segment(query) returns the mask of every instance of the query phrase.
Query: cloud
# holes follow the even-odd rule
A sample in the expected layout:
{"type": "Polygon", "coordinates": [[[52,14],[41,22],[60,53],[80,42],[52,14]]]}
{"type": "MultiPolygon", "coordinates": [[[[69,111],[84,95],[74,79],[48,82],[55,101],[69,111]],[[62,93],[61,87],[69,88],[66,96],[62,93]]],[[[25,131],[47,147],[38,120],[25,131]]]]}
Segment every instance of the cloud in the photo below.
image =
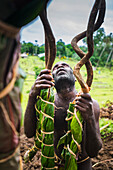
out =
{"type": "Polygon", "coordinates": [[[27,42],[33,42],[34,44],[35,40],[39,40],[38,41],[39,44],[43,44],[44,42],[44,33],[42,24],[40,20],[39,19],[35,21],[35,22],[28,26],[23,28],[21,31],[21,41],[23,41],[23,40],[27,42]]]}
{"type": "MultiPolygon", "coordinates": [[[[111,9],[107,11],[106,15],[103,26],[105,29],[106,34],[108,34],[112,32],[113,34],[113,9],[112,11],[111,9]]],[[[112,0],[112,2],[113,2],[113,1],[112,0]]],[[[112,3],[112,5],[113,5],[113,4],[112,3]]]]}
{"type": "MultiPolygon", "coordinates": [[[[90,12],[91,9],[94,2],[94,0],[78,0],[80,1],[74,0],[53,0],[49,6],[48,9],[48,18],[49,20],[57,42],[59,39],[63,39],[64,42],[69,43],[70,43],[72,38],[79,33],[85,30],[86,30],[87,26],[88,19],[90,12]]],[[[42,25],[39,19],[35,21],[35,22],[23,29],[22,33],[22,37],[21,40],[35,42],[35,39],[37,39],[39,44],[45,43],[44,42],[44,34],[42,25]]],[[[111,32],[113,32],[112,30],[113,26],[113,0],[109,0],[108,2],[107,0],[107,10],[104,24],[101,26],[105,28],[105,32],[108,34],[111,32]]]]}

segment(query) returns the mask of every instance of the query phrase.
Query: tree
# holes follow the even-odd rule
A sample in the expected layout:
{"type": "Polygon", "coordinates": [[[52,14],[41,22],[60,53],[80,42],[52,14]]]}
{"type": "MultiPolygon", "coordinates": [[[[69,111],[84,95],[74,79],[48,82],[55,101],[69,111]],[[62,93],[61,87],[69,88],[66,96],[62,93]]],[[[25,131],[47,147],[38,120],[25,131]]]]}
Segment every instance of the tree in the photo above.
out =
{"type": "Polygon", "coordinates": [[[27,52],[25,53],[33,54],[34,50],[34,46],[33,43],[29,42],[27,44],[24,40],[21,44],[21,53],[27,52]]]}
{"type": "MultiPolygon", "coordinates": [[[[93,55],[90,60],[91,60],[93,66],[97,66],[95,67],[101,66],[105,66],[105,64],[106,62],[112,47],[113,41],[113,37],[111,32],[109,35],[106,35],[104,29],[104,28],[101,28],[99,29],[95,32],[93,37],[94,41],[94,51],[93,55]]],[[[83,41],[83,42],[86,46],[86,37],[83,41]]]]}
{"type": "Polygon", "coordinates": [[[21,53],[23,53],[27,51],[28,49],[27,45],[25,41],[24,40],[21,44],[21,53]]]}
{"type": "Polygon", "coordinates": [[[34,47],[33,43],[29,42],[27,43],[28,49],[26,52],[30,54],[34,54],[34,47]]]}
{"type": "Polygon", "coordinates": [[[38,40],[35,40],[35,53],[36,55],[40,53],[39,52],[38,40]]]}
{"type": "Polygon", "coordinates": [[[71,58],[73,53],[71,51],[69,48],[65,47],[65,52],[67,57],[71,58]]]}
{"type": "Polygon", "coordinates": [[[46,52],[45,51],[45,45],[44,44],[40,46],[39,49],[39,54],[42,53],[46,52]]]}
{"type": "Polygon", "coordinates": [[[66,56],[70,58],[74,56],[75,52],[73,49],[74,48],[70,45],[72,44],[68,44],[65,46],[66,50],[65,48],[66,52],[66,56]]]}
{"type": "Polygon", "coordinates": [[[62,40],[61,38],[58,42],[57,40],[57,56],[62,57],[62,56],[66,56],[66,53],[65,44],[62,40]]]}

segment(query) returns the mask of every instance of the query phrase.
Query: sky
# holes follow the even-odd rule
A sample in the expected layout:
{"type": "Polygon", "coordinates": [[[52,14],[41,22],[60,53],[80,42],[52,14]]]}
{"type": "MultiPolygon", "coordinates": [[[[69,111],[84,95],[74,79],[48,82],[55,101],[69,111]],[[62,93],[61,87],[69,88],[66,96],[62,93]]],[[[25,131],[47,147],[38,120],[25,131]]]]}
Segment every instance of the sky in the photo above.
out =
{"type": "MultiPolygon", "coordinates": [[[[66,44],[70,44],[72,39],[74,38],[74,36],[85,30],[86,30],[87,26],[88,18],[92,7],[95,0],[53,0],[50,4],[47,10],[48,18],[56,40],[56,42],[60,39],[62,39],[65,43],[66,44]]],[[[38,42],[38,45],[41,45],[45,43],[44,40],[44,33],[42,24],[39,17],[36,18],[36,19],[26,26],[21,30],[21,42],[23,41],[27,42],[31,42],[35,44],[35,40],[39,41],[38,42]]],[[[104,27],[106,35],[113,33],[113,0],[106,0],[106,12],[104,22],[101,27],[104,27]]]]}

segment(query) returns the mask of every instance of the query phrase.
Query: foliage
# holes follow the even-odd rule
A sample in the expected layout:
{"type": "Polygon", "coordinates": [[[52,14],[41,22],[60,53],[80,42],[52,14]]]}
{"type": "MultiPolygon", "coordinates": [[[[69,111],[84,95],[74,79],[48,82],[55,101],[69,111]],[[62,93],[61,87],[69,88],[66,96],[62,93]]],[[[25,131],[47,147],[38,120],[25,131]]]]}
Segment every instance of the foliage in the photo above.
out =
{"type": "MultiPolygon", "coordinates": [[[[112,59],[113,59],[112,55],[113,57],[113,50],[112,52],[113,44],[113,34],[111,33],[108,35],[106,35],[104,28],[102,28],[98,29],[94,34],[94,38],[93,36],[94,42],[94,51],[93,55],[90,60],[91,60],[93,66],[99,67],[97,66],[102,66],[102,67],[106,65],[106,62],[109,67],[109,64],[112,68],[112,65],[110,65],[112,59]],[[110,56],[108,55],[111,54],[110,56]]],[[[83,42],[86,46],[86,37],[83,41],[83,42]]]]}
{"type": "Polygon", "coordinates": [[[26,43],[24,40],[21,44],[21,53],[25,53],[24,52],[28,53],[32,55],[37,55],[41,53],[44,53],[45,49],[45,47],[46,46],[42,45],[39,47],[37,43],[37,40],[35,40],[35,44],[34,44],[30,42],[26,43]]]}
{"type": "Polygon", "coordinates": [[[77,163],[76,156],[79,151],[80,153],[80,144],[82,140],[82,124],[83,120],[81,115],[79,111],[78,110],[75,114],[74,109],[75,109],[74,107],[74,103],[70,103],[69,106],[69,110],[67,110],[67,115],[66,120],[68,123],[67,122],[68,127],[68,131],[65,135],[60,138],[58,144],[57,143],[57,148],[61,145],[63,144],[65,146],[62,151],[62,156],[65,161],[65,169],[68,170],[77,170],[77,163]],[[75,127],[76,125],[76,129],[75,127]]]}
{"type": "Polygon", "coordinates": [[[104,137],[104,139],[108,136],[112,135],[113,131],[113,120],[108,119],[104,118],[101,118],[99,121],[99,125],[101,129],[103,127],[108,124],[110,125],[105,128],[106,129],[101,130],[101,135],[103,139],[104,137]]]}
{"type": "Polygon", "coordinates": [[[43,57],[40,57],[40,60],[45,61],[45,56],[41,56],[43,57]]]}
{"type": "Polygon", "coordinates": [[[66,53],[65,44],[62,40],[61,38],[58,42],[57,40],[57,57],[58,55],[60,59],[61,57],[66,55],[66,53]]]}
{"type": "MultiPolygon", "coordinates": [[[[77,163],[75,158],[78,152],[80,152],[80,145],[79,145],[82,141],[82,127],[81,127],[83,120],[81,115],[79,111],[79,109],[76,113],[75,115],[74,108],[74,104],[70,103],[69,108],[70,111],[74,113],[72,120],[73,121],[68,120],[68,130],[71,130],[72,140],[68,134],[67,140],[68,140],[70,144],[69,147],[66,151],[67,153],[66,158],[66,162],[67,166],[65,165],[66,168],[64,169],[70,170],[77,169],[77,163]],[[71,154],[70,159],[69,157],[69,153],[71,154]],[[72,151],[71,153],[68,149],[69,149],[70,147],[70,150],[72,151]],[[75,127],[76,125],[76,129],[75,127]]],[[[69,113],[67,115],[68,119],[69,118],[73,115],[69,113]]]]}
{"type": "Polygon", "coordinates": [[[40,46],[39,49],[39,54],[42,53],[46,52],[45,51],[45,45],[44,44],[40,46]]]}
{"type": "Polygon", "coordinates": [[[29,42],[27,44],[24,40],[23,43],[21,45],[21,53],[27,52],[25,53],[33,54],[34,48],[34,47],[33,43],[29,42]]]}
{"type": "Polygon", "coordinates": [[[42,89],[40,95],[41,96],[37,96],[38,99],[36,104],[35,107],[36,111],[37,123],[36,133],[34,139],[34,146],[29,150],[25,153],[24,158],[25,162],[31,161],[32,159],[35,155],[38,150],[41,149],[41,169],[43,170],[47,169],[51,169],[55,170],[54,153],[53,136],[54,138],[54,119],[53,121],[54,115],[54,104],[53,106],[54,100],[54,87],[53,87],[46,89],[42,89]]]}
{"type": "MultiPolygon", "coordinates": [[[[98,67],[100,66],[103,67],[105,66],[110,68],[111,70],[113,67],[113,34],[111,33],[108,35],[106,35],[104,28],[100,28],[95,32],[93,37],[94,41],[94,51],[93,55],[90,60],[91,60],[93,66],[97,68],[98,67]]],[[[80,57],[76,54],[71,45],[72,44],[67,44],[66,46],[65,42],[61,39],[59,39],[56,44],[57,51],[56,56],[62,59],[65,55],[66,58],[76,59],[74,60],[79,61],[80,59],[80,57]]],[[[27,44],[24,40],[21,44],[21,53],[25,52],[30,54],[37,55],[45,52],[45,44],[43,44],[40,46],[36,43],[39,41],[35,40],[35,44],[28,42],[27,44]]],[[[80,46],[80,48],[83,52],[87,53],[87,47],[86,38],[84,38],[83,40],[83,44],[85,45],[80,46]]],[[[42,58],[43,60],[45,59],[43,58],[42,58]]]]}
{"type": "Polygon", "coordinates": [[[39,76],[40,71],[44,69],[45,68],[40,68],[37,66],[34,67],[35,74],[35,78],[37,78],[38,74],[39,76]]]}

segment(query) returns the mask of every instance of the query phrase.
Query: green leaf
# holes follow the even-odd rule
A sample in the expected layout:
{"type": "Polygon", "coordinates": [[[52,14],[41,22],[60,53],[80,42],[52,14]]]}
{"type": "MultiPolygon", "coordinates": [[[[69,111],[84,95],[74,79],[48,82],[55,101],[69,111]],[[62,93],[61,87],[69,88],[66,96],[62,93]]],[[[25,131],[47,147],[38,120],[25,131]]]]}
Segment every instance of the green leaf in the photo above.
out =
{"type": "Polygon", "coordinates": [[[68,167],[67,170],[77,170],[77,162],[73,155],[71,155],[70,162],[68,167]]]}
{"type": "Polygon", "coordinates": [[[67,133],[59,139],[57,146],[57,149],[61,144],[65,144],[66,138],[68,134],[67,133]]]}

